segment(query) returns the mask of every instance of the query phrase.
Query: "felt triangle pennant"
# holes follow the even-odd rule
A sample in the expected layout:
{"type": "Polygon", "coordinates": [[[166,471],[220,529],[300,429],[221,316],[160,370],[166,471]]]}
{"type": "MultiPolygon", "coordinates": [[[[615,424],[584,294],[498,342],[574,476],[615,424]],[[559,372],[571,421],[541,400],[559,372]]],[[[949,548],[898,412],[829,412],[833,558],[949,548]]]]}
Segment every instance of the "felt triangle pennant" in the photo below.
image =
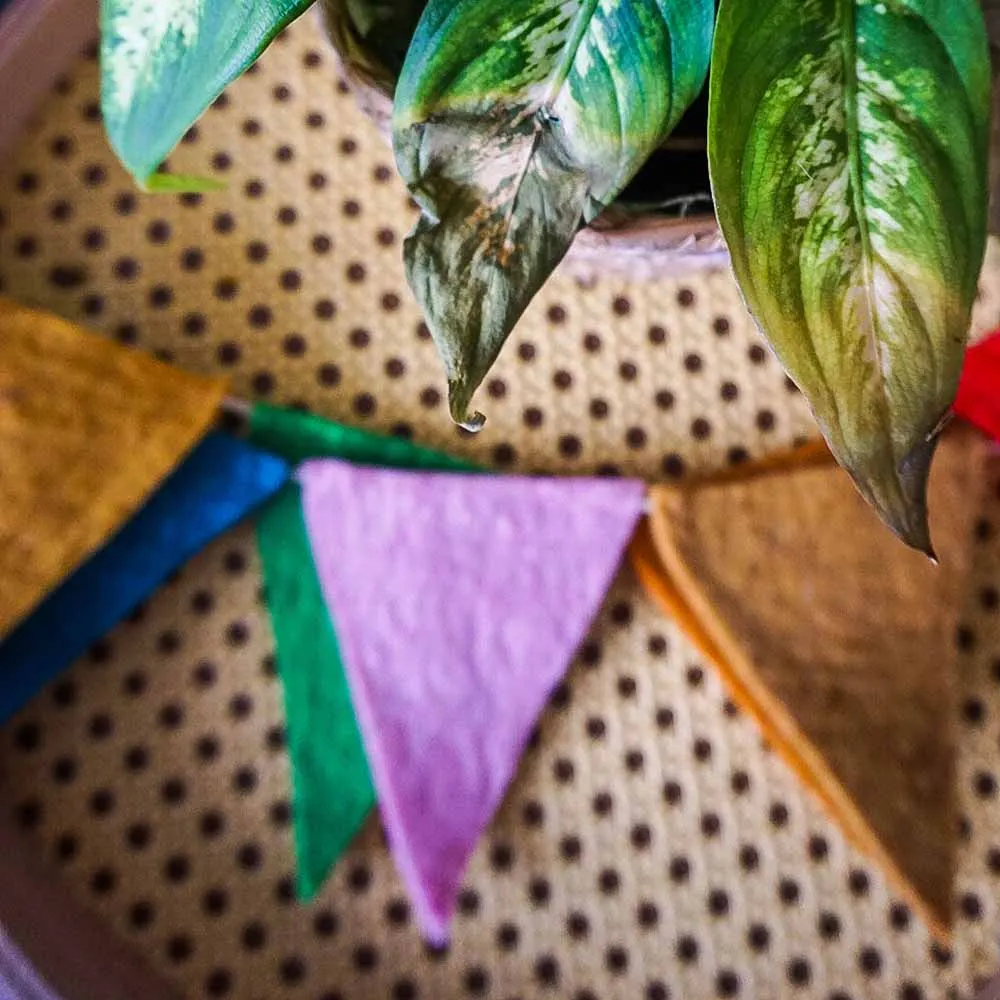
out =
{"type": "Polygon", "coordinates": [[[968,427],[955,427],[940,444],[931,476],[930,506],[939,567],[902,544],[883,527],[821,445],[717,480],[654,489],[649,527],[639,532],[630,552],[640,579],[720,672],[734,698],[760,725],[765,736],[858,848],[875,860],[940,940],[949,939],[955,854],[954,735],[955,629],[968,568],[970,532],[980,501],[985,442],[968,427]]]}
{"type": "Polygon", "coordinates": [[[61,1000],[1,925],[0,926],[0,999],[5,1000],[61,1000]]]}
{"type": "Polygon", "coordinates": [[[293,797],[293,829],[296,857],[296,889],[300,900],[313,900],[336,861],[361,827],[375,802],[375,793],[351,702],[334,625],[328,614],[313,564],[297,484],[289,484],[258,517],[257,530],[268,610],[275,639],[277,667],[283,690],[293,797]]]}
{"type": "Polygon", "coordinates": [[[0,299],[0,612],[0,637],[118,529],[211,426],[225,388],[222,382],[191,375],[56,318],[0,299]]]}
{"type": "Polygon", "coordinates": [[[643,507],[644,486],[636,481],[474,476],[360,468],[333,461],[315,461],[300,468],[305,517],[320,582],[337,627],[350,687],[389,840],[425,936],[436,943],[446,940],[455,897],[467,860],[508,786],[532,726],[553,687],[558,683],[607,589],[643,507]]]}
{"type": "Polygon", "coordinates": [[[287,464],[223,433],[210,433],[114,537],[58,587],[0,643],[0,724],[24,705],[44,685],[129,614],[177,568],[275,492],[290,475],[287,464]]]}
{"type": "MultiPolygon", "coordinates": [[[[375,792],[354,715],[335,630],[327,612],[313,562],[300,504],[300,488],[293,482],[259,515],[257,531],[270,617],[275,638],[277,666],[283,689],[293,790],[293,831],[296,853],[296,885],[299,898],[309,902],[316,894],[337,860],[362,825],[375,801],[375,792]]],[[[295,463],[314,457],[338,457],[365,464],[402,468],[471,469],[467,463],[407,441],[343,425],[314,415],[257,404],[250,413],[250,441],[295,463]]]]}
{"type": "Polygon", "coordinates": [[[990,335],[967,351],[954,407],[956,414],[974,424],[996,441],[1000,441],[1000,331],[990,335]]]}

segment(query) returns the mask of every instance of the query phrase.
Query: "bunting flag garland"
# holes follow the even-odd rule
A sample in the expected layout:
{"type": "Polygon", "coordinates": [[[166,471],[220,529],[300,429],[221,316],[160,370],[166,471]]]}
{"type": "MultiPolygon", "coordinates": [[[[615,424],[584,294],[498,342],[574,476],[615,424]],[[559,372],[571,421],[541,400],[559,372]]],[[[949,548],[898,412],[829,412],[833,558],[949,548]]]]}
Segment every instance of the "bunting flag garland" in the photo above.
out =
{"type": "Polygon", "coordinates": [[[154,488],[213,424],[223,393],[223,382],[191,375],[56,318],[0,299],[0,610],[0,638],[66,576],[122,526],[154,488]]]}
{"type": "Polygon", "coordinates": [[[857,847],[878,862],[939,939],[949,939],[955,853],[953,643],[985,450],[983,440],[969,428],[957,427],[941,443],[931,477],[931,514],[940,567],[903,546],[881,526],[842,471],[817,448],[731,476],[686,486],[653,489],[650,525],[634,542],[631,555],[641,580],[721,674],[736,701],[758,722],[767,738],[857,847]]]}
{"type": "MultiPolygon", "coordinates": [[[[250,410],[249,443],[209,431],[222,398],[223,384],[183,373],[62,321],[0,300],[0,723],[216,535],[258,507],[257,532],[289,730],[299,895],[310,900],[377,800],[422,930],[431,942],[444,942],[467,859],[506,791],[530,731],[585,632],[643,512],[647,487],[632,480],[491,476],[445,454],[299,412],[258,405],[250,410]]],[[[947,940],[954,859],[950,655],[958,592],[966,574],[966,543],[978,493],[984,444],[968,428],[946,434],[931,479],[931,511],[942,564],[937,571],[882,529],[821,443],[696,482],[650,490],[651,515],[632,540],[631,557],[641,581],[719,671],[738,701],[856,845],[878,861],[937,936],[947,940]]],[[[955,410],[1000,439],[1000,337],[971,349],[955,410]]]]}
{"type": "Polygon", "coordinates": [[[124,618],[177,568],[279,489],[288,477],[288,464],[227,435],[213,432],[192,452],[115,537],[48,596],[7,638],[0,641],[0,724],[20,708],[45,684],[124,618]]]}
{"type": "MultiPolygon", "coordinates": [[[[275,638],[277,667],[284,694],[288,748],[293,786],[293,831],[296,855],[296,887],[299,898],[307,902],[315,896],[338,859],[365,820],[375,802],[375,793],[354,714],[333,622],[327,613],[313,563],[303,517],[298,483],[289,483],[258,518],[257,531],[269,613],[275,638]]],[[[448,455],[403,440],[337,424],[311,414],[259,404],[251,412],[249,432],[252,443],[297,464],[309,458],[332,457],[384,467],[469,470],[473,467],[448,455]]]]}
{"type": "Polygon", "coordinates": [[[636,481],[478,476],[362,468],[331,460],[307,462],[300,469],[305,517],[321,587],[338,626],[348,679],[391,846],[426,938],[443,944],[466,862],[507,788],[531,728],[553,687],[558,683],[604,595],[643,508],[644,485],[636,481]]]}

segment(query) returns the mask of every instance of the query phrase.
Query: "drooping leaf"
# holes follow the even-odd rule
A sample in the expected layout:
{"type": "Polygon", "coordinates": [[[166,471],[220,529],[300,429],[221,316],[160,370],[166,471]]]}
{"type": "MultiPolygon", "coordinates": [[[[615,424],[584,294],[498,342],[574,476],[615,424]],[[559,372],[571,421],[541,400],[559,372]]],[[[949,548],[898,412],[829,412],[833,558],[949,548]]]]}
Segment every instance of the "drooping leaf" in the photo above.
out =
{"type": "MultiPolygon", "coordinates": [[[[145,184],[181,137],[221,91],[256,59],[276,34],[309,6],[314,0],[101,0],[102,111],[108,135],[117,154],[140,184],[145,184]]],[[[162,189],[163,180],[152,185],[162,189]]]]}
{"type": "Polygon", "coordinates": [[[377,86],[387,94],[393,94],[409,45],[426,4],[426,0],[321,0],[328,29],[335,46],[345,61],[350,72],[370,84],[377,86]]]}
{"type": "Polygon", "coordinates": [[[468,415],[469,401],[524,309],[568,249],[575,233],[609,204],[668,133],[699,92],[707,72],[714,8],[711,0],[430,0],[410,48],[396,92],[394,137],[398,167],[423,213],[404,250],[408,278],[424,310],[448,374],[452,417],[472,428],[481,424],[481,414],[468,415]]]}
{"type": "Polygon", "coordinates": [[[977,0],[722,0],[716,32],[710,100],[710,165],[717,212],[745,298],[784,366],[806,395],[833,452],[886,523],[909,544],[931,552],[926,513],[926,482],[938,432],[955,395],[985,242],[990,71],[984,27],[977,0]]]}

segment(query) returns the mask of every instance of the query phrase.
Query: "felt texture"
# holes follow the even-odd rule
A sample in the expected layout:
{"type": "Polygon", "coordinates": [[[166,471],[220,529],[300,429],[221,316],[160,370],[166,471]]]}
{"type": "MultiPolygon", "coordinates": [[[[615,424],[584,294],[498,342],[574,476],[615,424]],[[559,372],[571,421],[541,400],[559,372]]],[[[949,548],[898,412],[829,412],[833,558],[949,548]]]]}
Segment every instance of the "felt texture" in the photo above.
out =
{"type": "Polygon", "coordinates": [[[224,390],[224,382],[189,374],[49,315],[0,299],[0,612],[0,638],[51,590],[122,526],[160,482],[211,426],[224,390]]]}
{"type": "Polygon", "coordinates": [[[335,863],[363,823],[375,802],[375,793],[351,702],[336,635],[316,577],[297,484],[288,484],[261,513],[256,526],[267,598],[267,606],[275,638],[277,666],[283,689],[294,807],[292,812],[296,857],[296,890],[301,901],[312,900],[335,863]]]}
{"type": "Polygon", "coordinates": [[[422,473],[355,467],[331,460],[308,462],[299,470],[305,517],[323,593],[337,623],[348,677],[390,844],[426,938],[437,944],[446,941],[455,898],[467,860],[510,783],[530,730],[553,687],[558,683],[606,592],[643,507],[644,485],[633,480],[553,479],[422,473]]]}
{"type": "Polygon", "coordinates": [[[31,963],[6,932],[0,924],[0,1000],[61,1000],[37,972],[31,963]]]}
{"type": "Polygon", "coordinates": [[[292,409],[256,404],[251,412],[249,433],[251,441],[260,448],[283,457],[295,466],[311,458],[332,457],[359,464],[390,468],[448,470],[474,470],[478,466],[440,451],[415,444],[405,439],[376,433],[292,409]]]}
{"type": "MultiPolygon", "coordinates": [[[[350,698],[335,629],[324,604],[301,511],[299,485],[290,482],[258,518],[257,534],[267,594],[267,606],[275,638],[277,666],[283,689],[293,790],[293,830],[296,854],[296,890],[303,902],[313,899],[337,860],[364,822],[376,798],[350,698]]],[[[296,464],[314,457],[337,457],[360,463],[390,467],[436,469],[473,469],[471,464],[397,438],[366,431],[293,410],[257,404],[252,411],[249,430],[251,442],[296,464]]]]}
{"type": "Polygon", "coordinates": [[[287,464],[223,433],[213,432],[206,437],[114,537],[44,600],[0,645],[0,723],[19,709],[47,682],[76,659],[156,589],[177,568],[275,492],[287,481],[289,470],[287,464]]]}
{"type": "Polygon", "coordinates": [[[638,534],[630,553],[641,581],[720,672],[735,700],[757,720],[769,741],[860,849],[879,863],[938,939],[949,940],[955,863],[954,744],[954,635],[967,572],[972,526],[984,483],[985,441],[968,427],[957,427],[943,440],[934,463],[930,488],[932,526],[940,567],[903,545],[882,526],[832,459],[824,465],[819,446],[724,479],[679,487],[657,487],[652,493],[651,530],[638,534]]]}
{"type": "MultiPolygon", "coordinates": [[[[268,596],[267,607],[274,633],[278,671],[283,687],[294,805],[292,820],[296,861],[296,892],[303,902],[313,899],[345,848],[357,833],[375,802],[375,791],[351,702],[335,629],[324,604],[301,511],[299,485],[290,482],[276,499],[263,510],[257,522],[257,538],[268,596]]],[[[411,442],[338,423],[299,411],[257,404],[250,413],[250,441],[297,464],[310,458],[328,457],[384,467],[435,469],[473,469],[471,464],[411,442]]]]}
{"type": "Polygon", "coordinates": [[[971,347],[967,352],[954,407],[956,414],[971,422],[996,441],[1000,441],[1000,332],[996,332],[971,347]]]}

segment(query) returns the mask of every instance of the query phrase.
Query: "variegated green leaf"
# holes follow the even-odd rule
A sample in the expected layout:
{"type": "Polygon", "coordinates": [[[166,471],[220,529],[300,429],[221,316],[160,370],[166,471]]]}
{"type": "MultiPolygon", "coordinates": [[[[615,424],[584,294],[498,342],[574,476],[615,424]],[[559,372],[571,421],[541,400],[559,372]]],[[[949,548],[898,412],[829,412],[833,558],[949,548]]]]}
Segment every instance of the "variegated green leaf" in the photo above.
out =
{"type": "Polygon", "coordinates": [[[180,138],[220,92],[255,60],[275,35],[311,4],[314,0],[101,0],[102,111],[108,135],[118,156],[140,184],[146,184],[180,138]]]}
{"type": "Polygon", "coordinates": [[[473,428],[484,418],[467,414],[471,398],[523,310],[564,255],[578,229],[610,203],[697,96],[707,72],[714,7],[711,0],[430,0],[413,39],[397,89],[394,134],[398,166],[423,214],[404,248],[408,279],[422,305],[446,367],[453,418],[473,428]]]}
{"type": "Polygon", "coordinates": [[[926,481],[938,433],[955,395],[985,241],[990,71],[983,20],[976,0],[722,0],[716,33],[710,101],[710,164],[717,212],[746,301],[783,364],[806,395],[834,453],[887,524],[909,544],[930,552],[926,507],[926,481]]]}

